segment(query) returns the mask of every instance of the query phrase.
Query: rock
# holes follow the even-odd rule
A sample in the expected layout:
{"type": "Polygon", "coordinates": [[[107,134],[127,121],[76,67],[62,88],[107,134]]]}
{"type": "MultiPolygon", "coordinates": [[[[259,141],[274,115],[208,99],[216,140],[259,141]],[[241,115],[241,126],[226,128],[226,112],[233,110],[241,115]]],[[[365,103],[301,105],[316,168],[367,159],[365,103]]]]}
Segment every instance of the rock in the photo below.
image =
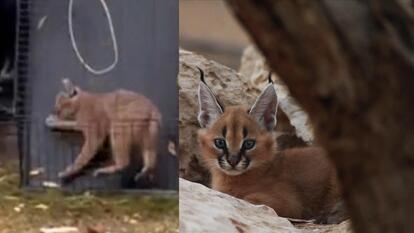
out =
{"type": "Polygon", "coordinates": [[[308,224],[302,224],[296,225],[297,228],[311,232],[322,233],[352,233],[352,231],[350,219],[339,224],[326,225],[308,224]]]}
{"type": "Polygon", "coordinates": [[[199,164],[199,153],[197,139],[197,132],[199,125],[197,120],[198,104],[197,93],[200,75],[197,66],[204,70],[205,74],[205,80],[224,105],[237,105],[241,104],[249,106],[253,103],[258,93],[258,90],[249,90],[247,82],[238,75],[237,72],[227,67],[190,52],[184,50],[180,50],[180,64],[178,80],[179,88],[179,104],[180,108],[179,115],[179,162],[180,176],[189,180],[205,184],[209,184],[209,173],[199,164]]]}
{"type": "MultiPolygon", "coordinates": [[[[276,88],[279,101],[279,107],[286,115],[289,120],[291,125],[294,126],[296,134],[301,139],[309,144],[313,142],[314,138],[313,129],[308,116],[293,97],[292,98],[287,87],[273,71],[272,75],[272,79],[276,88]]],[[[254,46],[249,46],[244,51],[239,72],[248,84],[249,89],[262,90],[268,82],[269,69],[263,57],[254,46]]]]}
{"type": "Polygon", "coordinates": [[[295,228],[286,218],[279,217],[272,208],[261,205],[254,205],[226,194],[210,189],[200,184],[190,182],[180,178],[179,182],[180,202],[179,200],[180,222],[180,233],[191,233],[196,232],[213,233],[220,232],[233,233],[279,232],[294,233],[303,231],[295,228]]]}
{"type": "Polygon", "coordinates": [[[294,225],[285,218],[279,217],[275,211],[269,207],[262,205],[254,205],[245,201],[211,189],[199,184],[179,178],[179,188],[180,198],[179,196],[180,233],[184,233],[201,232],[206,233],[210,232],[214,233],[219,232],[233,233],[268,232],[299,232],[330,233],[352,233],[351,225],[349,220],[343,222],[339,224],[325,225],[321,225],[310,223],[302,223],[294,225]]]}

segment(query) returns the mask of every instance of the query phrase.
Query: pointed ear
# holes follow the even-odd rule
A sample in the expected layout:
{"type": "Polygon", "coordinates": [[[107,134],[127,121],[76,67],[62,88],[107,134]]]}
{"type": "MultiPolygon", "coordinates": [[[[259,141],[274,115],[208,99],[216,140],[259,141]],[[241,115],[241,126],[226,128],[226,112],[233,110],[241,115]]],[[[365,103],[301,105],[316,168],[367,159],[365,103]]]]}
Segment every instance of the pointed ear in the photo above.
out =
{"type": "Polygon", "coordinates": [[[206,128],[210,126],[223,112],[223,110],[216,98],[211,90],[204,82],[200,82],[198,92],[199,107],[198,120],[201,127],[206,128]]]}
{"type": "Polygon", "coordinates": [[[269,83],[262,92],[256,100],[249,112],[250,116],[257,120],[257,122],[269,131],[273,130],[276,124],[276,114],[277,110],[278,102],[276,91],[272,83],[269,83]]]}
{"type": "Polygon", "coordinates": [[[66,79],[62,79],[62,83],[64,88],[64,90],[69,97],[72,97],[77,94],[77,92],[76,88],[73,84],[69,79],[65,78],[66,79]]]}

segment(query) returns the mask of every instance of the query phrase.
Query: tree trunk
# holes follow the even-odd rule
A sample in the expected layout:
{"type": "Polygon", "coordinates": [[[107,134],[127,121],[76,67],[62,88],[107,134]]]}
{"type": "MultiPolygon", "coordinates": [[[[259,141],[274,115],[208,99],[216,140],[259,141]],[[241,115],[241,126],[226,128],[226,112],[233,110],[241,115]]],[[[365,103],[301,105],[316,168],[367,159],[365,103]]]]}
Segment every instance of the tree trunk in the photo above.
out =
{"type": "Polygon", "coordinates": [[[414,12],[411,0],[364,0],[277,0],[227,0],[229,5],[267,59],[271,68],[278,73],[290,89],[293,96],[300,102],[311,117],[319,143],[325,146],[338,169],[339,177],[343,186],[345,199],[356,232],[366,233],[375,232],[414,232],[414,221],[412,212],[414,208],[414,29],[414,12]]]}

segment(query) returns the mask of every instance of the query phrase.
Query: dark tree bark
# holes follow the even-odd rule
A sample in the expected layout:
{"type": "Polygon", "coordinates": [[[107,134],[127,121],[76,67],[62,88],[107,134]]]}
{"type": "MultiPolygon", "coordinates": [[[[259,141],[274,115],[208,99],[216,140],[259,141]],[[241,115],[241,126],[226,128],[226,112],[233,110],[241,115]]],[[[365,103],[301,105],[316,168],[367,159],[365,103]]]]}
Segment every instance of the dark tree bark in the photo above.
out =
{"type": "Polygon", "coordinates": [[[250,34],[255,43],[265,56],[271,68],[283,79],[290,89],[292,94],[309,113],[314,124],[319,143],[325,146],[338,169],[339,175],[344,191],[344,197],[352,219],[354,230],[361,233],[380,232],[414,232],[414,53],[414,14],[413,5],[410,0],[317,0],[227,0],[231,9],[250,34]]]}

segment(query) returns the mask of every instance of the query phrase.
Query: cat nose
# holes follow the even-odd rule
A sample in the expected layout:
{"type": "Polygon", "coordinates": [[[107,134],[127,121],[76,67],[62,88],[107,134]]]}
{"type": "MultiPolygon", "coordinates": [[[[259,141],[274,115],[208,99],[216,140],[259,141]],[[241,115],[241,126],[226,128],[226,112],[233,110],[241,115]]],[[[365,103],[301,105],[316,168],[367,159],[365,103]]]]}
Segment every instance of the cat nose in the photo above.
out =
{"type": "Polygon", "coordinates": [[[228,156],[227,160],[229,164],[233,167],[234,167],[240,162],[241,158],[241,156],[239,155],[232,155],[228,156]]]}

